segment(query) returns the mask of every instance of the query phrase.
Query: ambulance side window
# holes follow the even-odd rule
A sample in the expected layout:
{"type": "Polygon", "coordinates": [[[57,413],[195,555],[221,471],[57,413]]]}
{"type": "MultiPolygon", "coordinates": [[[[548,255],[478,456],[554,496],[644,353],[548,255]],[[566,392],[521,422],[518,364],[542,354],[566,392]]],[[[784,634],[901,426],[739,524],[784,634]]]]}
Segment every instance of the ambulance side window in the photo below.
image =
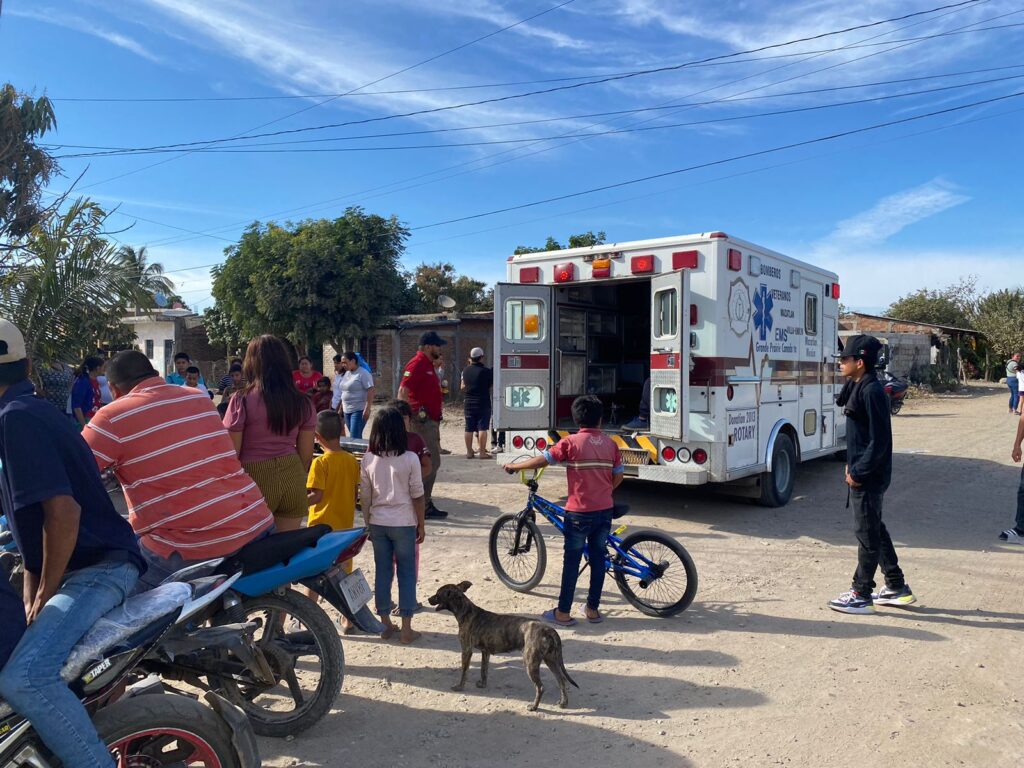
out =
{"type": "Polygon", "coordinates": [[[505,320],[504,329],[505,339],[509,341],[539,341],[544,338],[545,330],[543,320],[543,311],[544,303],[538,300],[516,299],[508,299],[505,303],[505,320]]]}
{"type": "Polygon", "coordinates": [[[805,294],[805,333],[808,335],[817,335],[818,331],[818,297],[812,293],[805,294]]]}
{"type": "Polygon", "coordinates": [[[671,338],[677,335],[677,290],[673,288],[656,292],[654,300],[657,311],[656,320],[655,336],[659,338],[671,338]]]}

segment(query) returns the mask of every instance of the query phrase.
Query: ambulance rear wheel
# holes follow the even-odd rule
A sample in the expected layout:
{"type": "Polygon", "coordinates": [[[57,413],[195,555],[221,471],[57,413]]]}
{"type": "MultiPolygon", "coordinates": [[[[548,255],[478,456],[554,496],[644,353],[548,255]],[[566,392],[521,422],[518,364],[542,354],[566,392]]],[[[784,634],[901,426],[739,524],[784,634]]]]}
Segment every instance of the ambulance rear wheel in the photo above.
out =
{"type": "Polygon", "coordinates": [[[759,501],[760,505],[768,507],[781,507],[788,503],[792,495],[795,483],[797,460],[795,447],[790,437],[784,433],[777,436],[773,450],[772,459],[772,470],[761,474],[760,481],[761,494],[759,501]]]}

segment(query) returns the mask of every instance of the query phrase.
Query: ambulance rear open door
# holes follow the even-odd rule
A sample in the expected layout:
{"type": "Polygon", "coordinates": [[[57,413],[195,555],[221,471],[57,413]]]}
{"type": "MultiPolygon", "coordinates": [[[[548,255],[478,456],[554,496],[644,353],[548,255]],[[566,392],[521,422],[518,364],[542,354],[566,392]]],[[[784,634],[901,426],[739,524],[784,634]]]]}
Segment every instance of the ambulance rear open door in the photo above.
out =
{"type": "Polygon", "coordinates": [[[553,322],[553,290],[552,286],[499,283],[495,286],[494,364],[493,411],[496,430],[548,430],[553,422],[554,395],[552,376],[553,322]]]}
{"type": "Polygon", "coordinates": [[[650,373],[651,383],[651,405],[650,422],[651,434],[665,439],[688,441],[689,336],[689,275],[685,269],[653,277],[651,282],[652,300],[650,373]]]}

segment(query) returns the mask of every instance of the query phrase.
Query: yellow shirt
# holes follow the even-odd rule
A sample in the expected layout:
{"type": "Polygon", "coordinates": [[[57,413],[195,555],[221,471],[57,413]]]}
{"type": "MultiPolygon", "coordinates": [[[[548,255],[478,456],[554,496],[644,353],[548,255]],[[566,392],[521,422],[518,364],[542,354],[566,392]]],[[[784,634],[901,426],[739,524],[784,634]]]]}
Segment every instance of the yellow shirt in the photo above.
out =
{"type": "Polygon", "coordinates": [[[345,451],[327,451],[314,459],[310,468],[306,487],[323,490],[323,496],[320,502],[310,507],[308,525],[327,524],[334,530],[342,530],[354,527],[356,495],[360,479],[360,467],[356,457],[345,451]]]}

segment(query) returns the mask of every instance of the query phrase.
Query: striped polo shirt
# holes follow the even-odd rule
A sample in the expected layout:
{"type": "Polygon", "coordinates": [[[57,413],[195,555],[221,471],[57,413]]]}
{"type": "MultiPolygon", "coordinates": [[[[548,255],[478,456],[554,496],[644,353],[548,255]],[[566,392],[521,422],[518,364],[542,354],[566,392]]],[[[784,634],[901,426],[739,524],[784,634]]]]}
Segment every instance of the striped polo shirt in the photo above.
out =
{"type": "Polygon", "coordinates": [[[571,512],[597,512],[612,508],[613,476],[625,472],[618,446],[598,429],[583,428],[578,432],[564,438],[543,453],[549,464],[563,464],[567,469],[568,499],[564,509],[571,512]]]}
{"type": "Polygon", "coordinates": [[[242,469],[234,445],[209,397],[192,388],[167,384],[157,376],[140,382],[131,392],[100,409],[83,433],[101,469],[112,468],[123,488],[128,505],[131,525],[147,550],[165,558],[176,552],[186,560],[199,560],[229,555],[273,525],[273,517],[258,487],[242,469]]]}

